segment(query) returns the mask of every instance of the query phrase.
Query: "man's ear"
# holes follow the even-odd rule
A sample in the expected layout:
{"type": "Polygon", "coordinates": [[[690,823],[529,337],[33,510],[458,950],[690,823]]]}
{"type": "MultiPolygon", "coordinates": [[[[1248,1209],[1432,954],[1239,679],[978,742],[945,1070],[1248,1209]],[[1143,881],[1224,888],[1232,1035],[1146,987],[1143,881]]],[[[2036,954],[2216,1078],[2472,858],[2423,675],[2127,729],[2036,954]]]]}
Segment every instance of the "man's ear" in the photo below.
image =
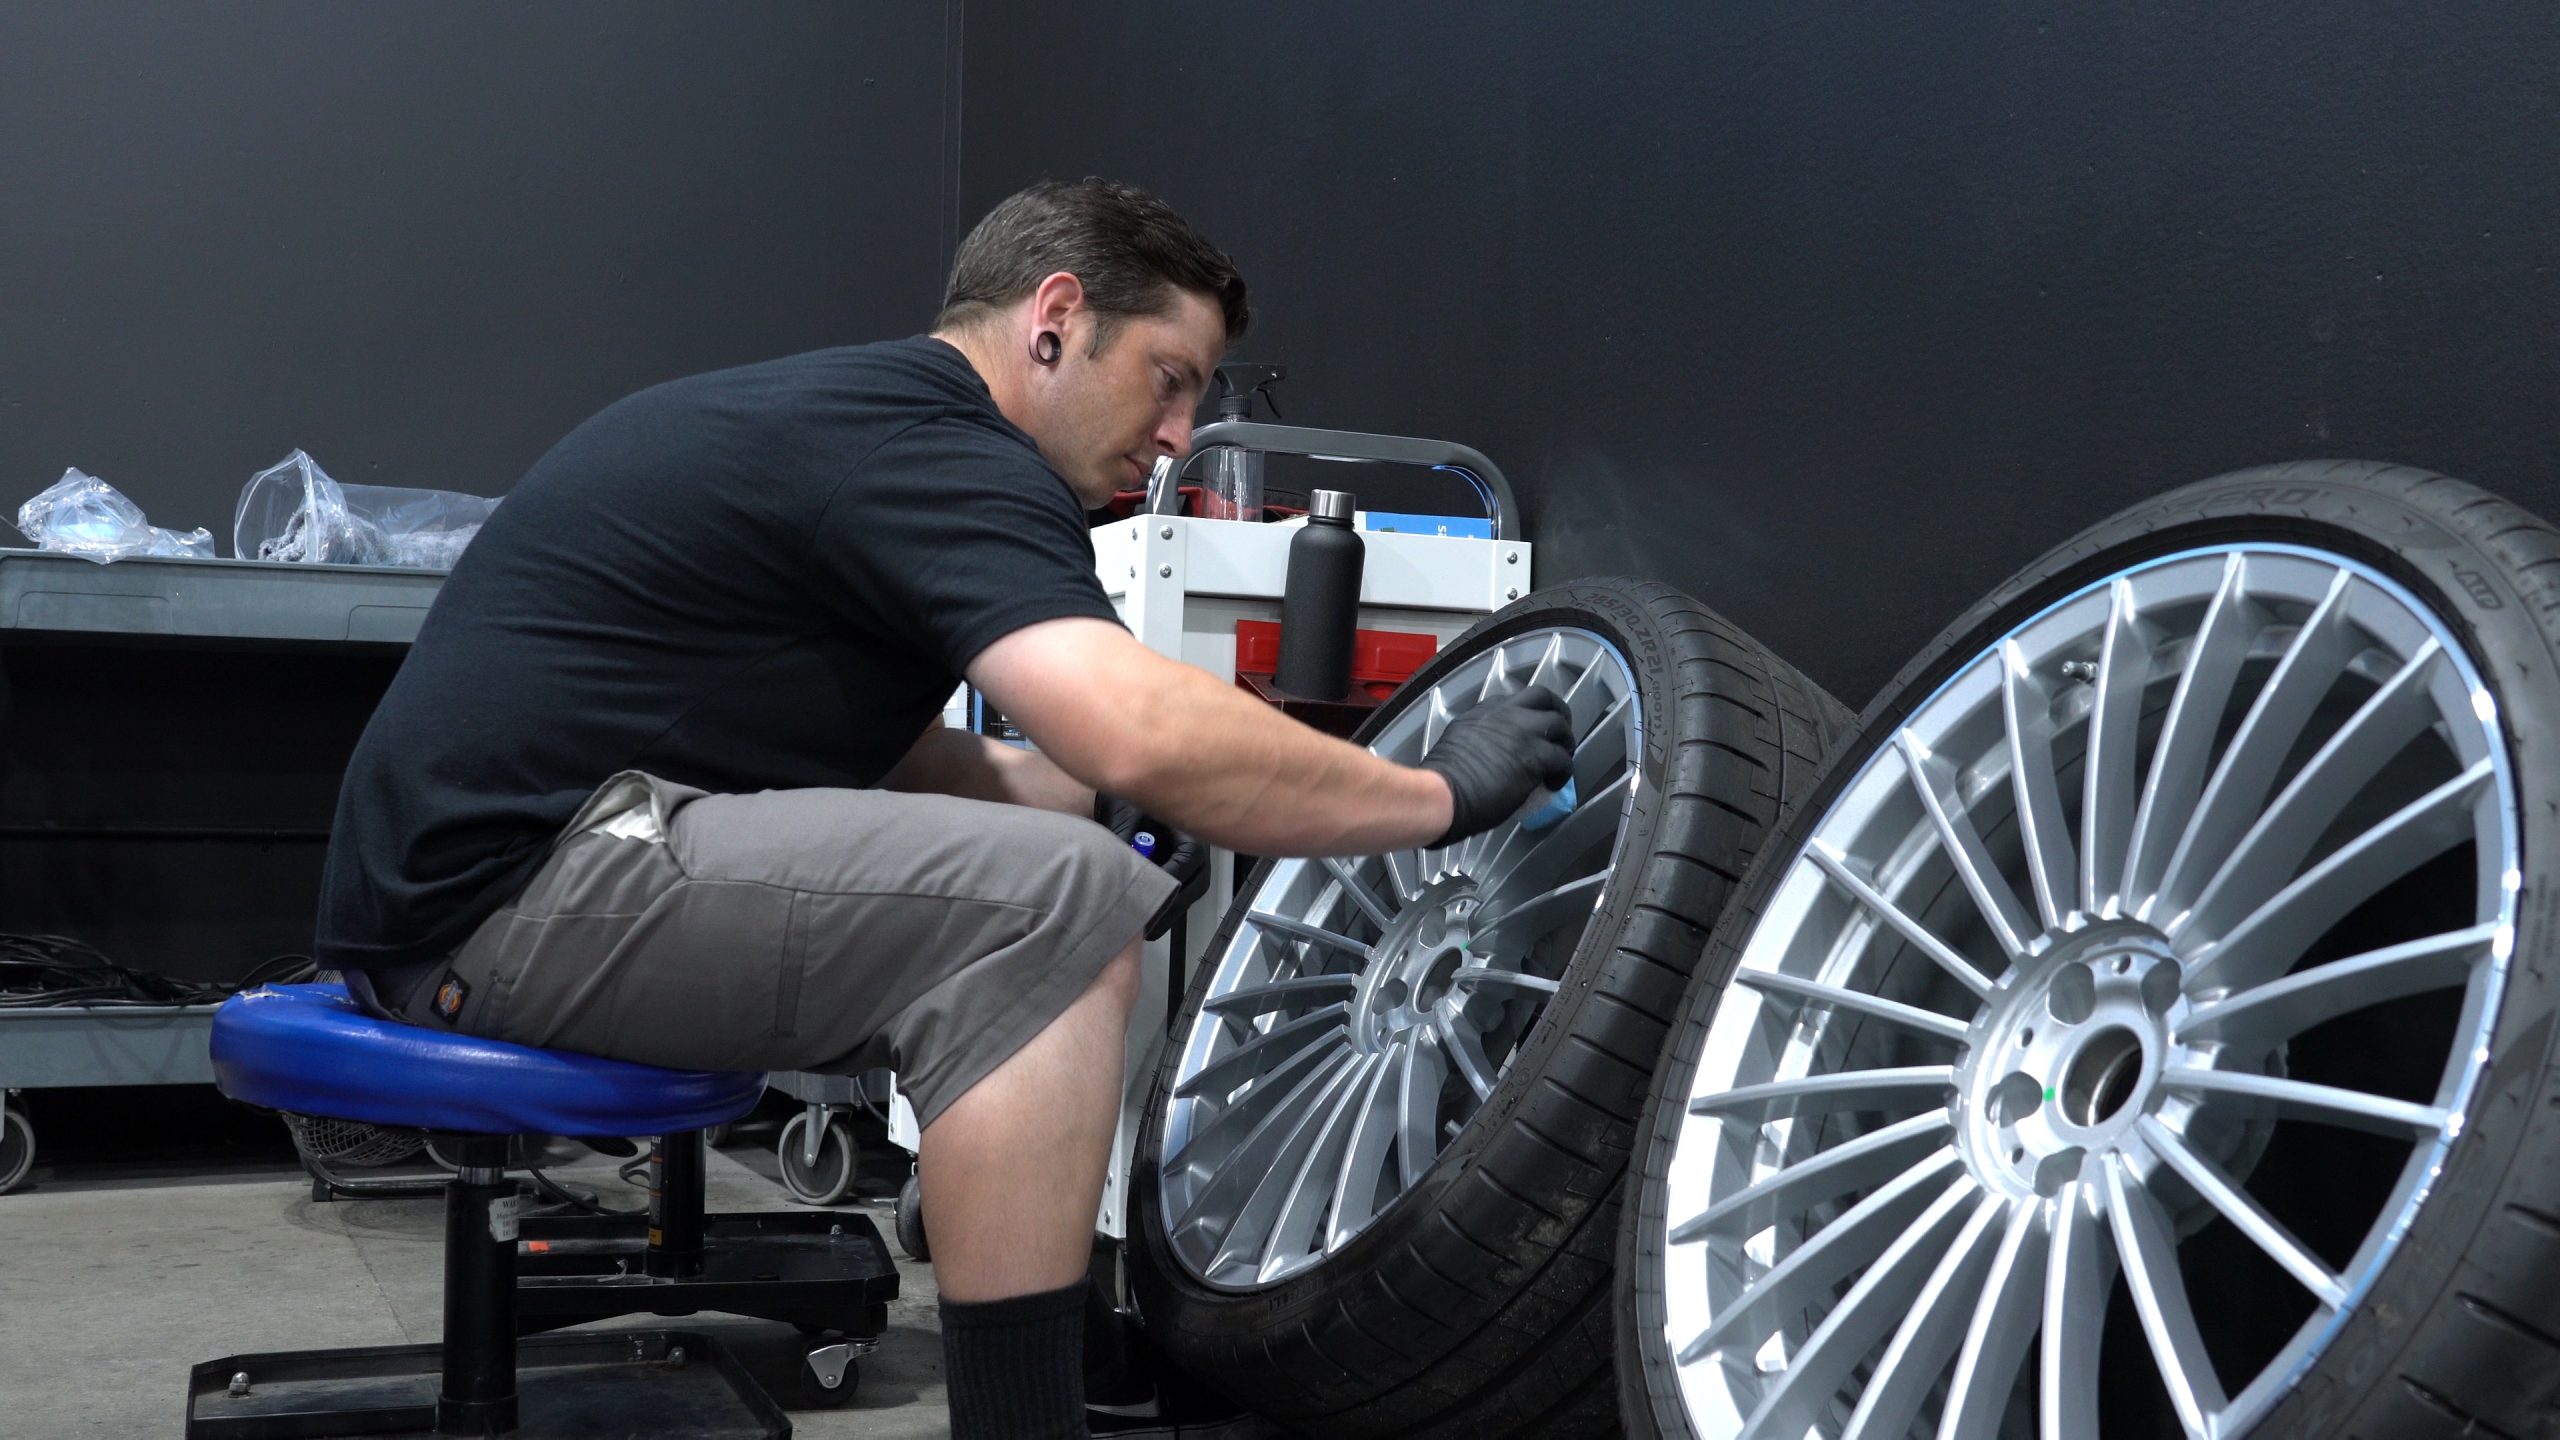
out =
{"type": "Polygon", "coordinates": [[[1057,331],[1064,339],[1069,335],[1071,318],[1085,314],[1086,308],[1085,297],[1080,280],[1073,273],[1061,271],[1047,276],[1033,291],[1031,313],[1034,331],[1057,331]]]}

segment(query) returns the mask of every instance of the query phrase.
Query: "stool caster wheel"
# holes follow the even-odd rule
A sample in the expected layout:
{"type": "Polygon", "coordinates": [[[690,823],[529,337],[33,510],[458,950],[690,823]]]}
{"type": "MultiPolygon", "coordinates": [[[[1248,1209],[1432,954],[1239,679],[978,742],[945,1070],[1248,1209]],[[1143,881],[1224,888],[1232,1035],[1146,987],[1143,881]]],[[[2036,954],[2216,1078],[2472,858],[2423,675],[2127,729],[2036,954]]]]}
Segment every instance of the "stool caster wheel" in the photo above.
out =
{"type": "Polygon", "coordinates": [[[924,1220],[919,1178],[911,1175],[902,1186],[897,1199],[894,1215],[894,1228],[897,1241],[902,1251],[918,1263],[929,1262],[931,1258],[924,1220]]]}
{"type": "Polygon", "coordinates": [[[859,1370],[854,1358],[856,1346],[840,1336],[816,1340],[806,1348],[800,1375],[801,1396],[810,1406],[839,1406],[850,1400],[858,1388],[859,1370]]]}
{"type": "Polygon", "coordinates": [[[806,1148],[811,1116],[806,1112],[792,1118],[785,1126],[776,1147],[783,1185],[795,1201],[814,1206],[831,1206],[843,1200],[853,1188],[854,1151],[849,1129],[841,1120],[826,1119],[815,1162],[809,1160],[806,1148]]]}
{"type": "Polygon", "coordinates": [[[20,1187],[30,1173],[35,1155],[35,1137],[31,1122],[23,1111],[15,1105],[0,1104],[0,1195],[20,1187]]]}
{"type": "Polygon", "coordinates": [[[733,1123],[726,1122],[706,1128],[703,1133],[705,1146],[709,1149],[717,1149],[727,1142],[733,1130],[733,1123]]]}

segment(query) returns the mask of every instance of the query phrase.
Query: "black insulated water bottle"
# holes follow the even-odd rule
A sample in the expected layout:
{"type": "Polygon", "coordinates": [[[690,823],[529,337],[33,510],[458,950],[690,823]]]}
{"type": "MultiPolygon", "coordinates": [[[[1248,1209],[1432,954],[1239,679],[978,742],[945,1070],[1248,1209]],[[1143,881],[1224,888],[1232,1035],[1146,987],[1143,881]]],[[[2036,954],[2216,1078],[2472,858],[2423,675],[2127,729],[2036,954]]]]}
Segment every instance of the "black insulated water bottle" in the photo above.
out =
{"type": "Polygon", "coordinates": [[[1301,699],[1339,701],[1348,696],[1365,546],[1352,527],[1354,503],[1350,493],[1318,489],[1311,493],[1308,521],[1291,542],[1281,603],[1279,653],[1272,684],[1282,693],[1301,699]]]}

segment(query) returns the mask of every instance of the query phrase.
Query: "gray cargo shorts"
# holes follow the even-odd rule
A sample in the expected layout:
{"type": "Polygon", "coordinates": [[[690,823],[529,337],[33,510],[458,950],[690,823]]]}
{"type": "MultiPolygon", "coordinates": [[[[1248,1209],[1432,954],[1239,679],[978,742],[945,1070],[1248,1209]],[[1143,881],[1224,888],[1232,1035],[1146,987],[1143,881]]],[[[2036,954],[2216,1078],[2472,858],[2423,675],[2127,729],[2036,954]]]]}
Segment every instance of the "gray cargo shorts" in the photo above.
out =
{"type": "Polygon", "coordinates": [[[485,922],[403,1005],[404,1019],[505,1041],[676,1068],[853,1073],[890,1066],[923,1125],[1053,1022],[1138,935],[1175,883],[1101,826],[1081,818],[1001,803],[871,790],[820,789],[715,795],[628,771],[598,789],[519,896],[485,922]]]}

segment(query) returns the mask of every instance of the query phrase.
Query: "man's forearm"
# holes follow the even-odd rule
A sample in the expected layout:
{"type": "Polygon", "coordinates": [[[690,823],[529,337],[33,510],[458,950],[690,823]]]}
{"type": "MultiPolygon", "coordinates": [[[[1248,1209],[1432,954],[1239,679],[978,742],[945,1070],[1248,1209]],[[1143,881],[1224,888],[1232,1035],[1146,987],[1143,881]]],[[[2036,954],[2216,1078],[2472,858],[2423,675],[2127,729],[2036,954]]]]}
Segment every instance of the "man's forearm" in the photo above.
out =
{"type": "Polygon", "coordinates": [[[1290,856],[1371,854],[1423,845],[1449,831],[1455,806],[1450,784],[1435,772],[1397,764],[1314,730],[1203,670],[1148,651],[1115,623],[1070,616],[1025,627],[994,642],[972,664],[968,678],[1005,708],[1060,768],[1209,843],[1252,854],[1290,856]]]}
{"type": "MultiPolygon", "coordinates": [[[[1129,773],[1119,792],[1134,805],[1207,842],[1254,854],[1366,854],[1420,845],[1447,828],[1450,802],[1445,784],[1433,774],[1392,763],[1307,727],[1198,669],[1167,664],[1161,711],[1148,723],[1126,727],[1117,740],[1151,762],[1129,773]]],[[[1095,792],[1043,754],[957,729],[930,728],[881,782],[882,789],[941,794],[1090,815],[1095,792]]]]}
{"type": "Polygon", "coordinates": [[[1385,760],[1288,718],[1258,699],[1189,666],[1176,666],[1156,696],[1165,712],[1146,738],[1154,763],[1131,774],[1122,791],[1134,804],[1203,839],[1247,854],[1358,855],[1415,847],[1439,836],[1449,825],[1451,800],[1447,786],[1436,774],[1385,760]]]}

